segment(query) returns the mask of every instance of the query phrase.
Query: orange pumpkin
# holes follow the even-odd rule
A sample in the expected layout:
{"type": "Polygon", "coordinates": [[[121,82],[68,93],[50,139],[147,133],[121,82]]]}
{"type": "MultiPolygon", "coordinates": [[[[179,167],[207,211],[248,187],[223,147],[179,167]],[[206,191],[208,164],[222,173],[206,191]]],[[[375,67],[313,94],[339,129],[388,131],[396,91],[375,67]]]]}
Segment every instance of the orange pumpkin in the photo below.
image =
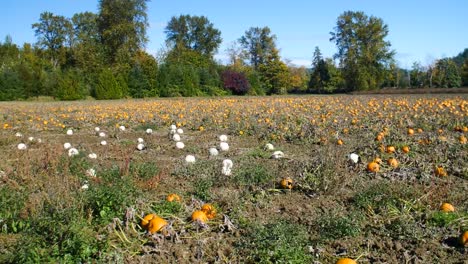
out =
{"type": "Polygon", "coordinates": [[[410,128],[408,128],[407,133],[409,135],[413,135],[414,133],[414,129],[410,128]]]}
{"type": "Polygon", "coordinates": [[[165,220],[158,216],[154,214],[148,214],[143,218],[141,222],[141,226],[151,234],[158,232],[162,228],[167,225],[167,222],[165,220]]]}
{"type": "Polygon", "coordinates": [[[379,164],[373,161],[369,163],[368,162],[367,169],[370,172],[379,172],[380,168],[379,164]]]}
{"type": "Polygon", "coordinates": [[[435,169],[435,175],[437,176],[444,177],[448,175],[444,168],[441,166],[437,166],[435,169]]]}
{"type": "Polygon", "coordinates": [[[461,245],[466,247],[467,245],[468,247],[468,231],[464,231],[461,235],[460,237],[460,241],[461,245]]]}
{"type": "Polygon", "coordinates": [[[444,203],[440,206],[440,210],[444,212],[454,212],[455,210],[454,206],[449,203],[444,203]]]}
{"type": "Polygon", "coordinates": [[[208,219],[212,219],[216,217],[216,210],[214,206],[210,204],[204,204],[201,209],[206,215],[208,219]]]}
{"type": "Polygon", "coordinates": [[[459,138],[459,142],[462,144],[466,144],[468,142],[467,138],[463,135],[462,134],[459,138]]]}
{"type": "Polygon", "coordinates": [[[402,151],[405,153],[409,153],[410,149],[409,146],[406,145],[402,147],[402,151]]]}
{"type": "Polygon", "coordinates": [[[154,218],[156,216],[153,214],[149,214],[147,215],[142,219],[141,224],[142,228],[147,229],[149,224],[150,220],[154,218]]]}
{"type": "Polygon", "coordinates": [[[379,133],[376,137],[375,140],[378,141],[382,141],[384,136],[384,134],[383,133],[379,133]]]}
{"type": "Polygon", "coordinates": [[[283,189],[292,189],[293,187],[293,180],[290,178],[285,178],[281,180],[280,184],[283,189]]]}
{"type": "Polygon", "coordinates": [[[394,153],[395,151],[395,147],[393,146],[387,146],[386,151],[388,153],[394,153]]]}
{"type": "Polygon", "coordinates": [[[339,145],[343,145],[344,143],[342,139],[338,139],[337,144],[339,145]]]}
{"type": "Polygon", "coordinates": [[[339,259],[336,263],[337,264],[357,264],[357,262],[352,259],[348,258],[343,258],[339,259]]]}
{"type": "Polygon", "coordinates": [[[419,128],[417,130],[418,133],[422,133],[423,131],[423,129],[419,128]]]}
{"type": "Polygon", "coordinates": [[[153,234],[159,231],[165,226],[168,224],[164,219],[158,216],[154,216],[149,223],[148,228],[148,232],[151,234],[153,234]]]}
{"type": "Polygon", "coordinates": [[[372,161],[378,164],[381,164],[382,162],[381,158],[377,157],[372,161]]]}
{"type": "Polygon", "coordinates": [[[397,160],[394,158],[389,158],[387,162],[388,162],[388,165],[394,168],[397,168],[399,164],[397,160]]]}
{"type": "Polygon", "coordinates": [[[204,211],[198,210],[197,210],[193,212],[191,217],[192,221],[196,221],[202,223],[204,223],[209,220],[208,219],[207,216],[204,211]]]}
{"type": "Polygon", "coordinates": [[[166,197],[166,199],[168,202],[174,202],[172,201],[178,202],[182,201],[181,200],[180,196],[174,193],[170,194],[166,197]]]}

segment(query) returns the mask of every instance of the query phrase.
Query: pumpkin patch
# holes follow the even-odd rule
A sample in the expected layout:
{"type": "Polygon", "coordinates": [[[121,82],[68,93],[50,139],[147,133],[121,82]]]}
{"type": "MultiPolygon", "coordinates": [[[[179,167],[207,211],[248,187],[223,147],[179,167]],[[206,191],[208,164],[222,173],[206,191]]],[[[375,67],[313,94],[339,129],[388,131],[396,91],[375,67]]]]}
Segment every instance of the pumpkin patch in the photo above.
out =
{"type": "Polygon", "coordinates": [[[221,262],[242,263],[258,262],[339,263],[375,262],[404,263],[410,259],[432,263],[463,263],[466,257],[463,250],[468,240],[466,221],[467,146],[468,102],[465,94],[449,95],[432,95],[349,95],[182,98],[47,103],[19,102],[14,105],[0,102],[0,152],[0,197],[4,197],[0,211],[0,244],[12,257],[6,263],[23,263],[15,254],[80,255],[87,255],[80,262],[110,262],[115,261],[173,263],[180,261],[211,263],[221,262]]]}

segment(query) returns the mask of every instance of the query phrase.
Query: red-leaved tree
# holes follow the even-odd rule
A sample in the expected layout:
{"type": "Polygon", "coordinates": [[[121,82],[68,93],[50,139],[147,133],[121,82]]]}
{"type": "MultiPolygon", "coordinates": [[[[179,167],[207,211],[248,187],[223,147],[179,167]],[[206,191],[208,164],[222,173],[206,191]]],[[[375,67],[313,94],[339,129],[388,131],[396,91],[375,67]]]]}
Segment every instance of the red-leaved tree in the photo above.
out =
{"type": "Polygon", "coordinates": [[[249,91],[250,87],[250,85],[244,73],[234,71],[230,70],[227,70],[222,73],[222,79],[224,88],[232,91],[233,94],[238,95],[244,95],[249,91]]]}

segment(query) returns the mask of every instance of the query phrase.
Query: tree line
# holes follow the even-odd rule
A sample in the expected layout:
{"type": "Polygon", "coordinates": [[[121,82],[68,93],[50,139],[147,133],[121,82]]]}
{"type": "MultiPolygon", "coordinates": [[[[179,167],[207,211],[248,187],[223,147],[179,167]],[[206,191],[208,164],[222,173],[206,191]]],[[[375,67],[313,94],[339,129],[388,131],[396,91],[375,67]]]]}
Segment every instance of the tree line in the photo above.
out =
{"type": "Polygon", "coordinates": [[[331,58],[323,58],[319,47],[315,47],[310,68],[296,66],[280,57],[275,36],[268,27],[251,27],[226,50],[230,61],[225,65],[216,61],[214,57],[222,41],[221,32],[204,16],[181,15],[172,17],[165,28],[166,48],[154,56],[146,51],[148,21],[146,0],[100,0],[98,13],[86,12],[75,14],[70,18],[48,12],[41,13],[38,22],[31,25],[37,39],[35,44],[25,43],[20,47],[14,43],[9,35],[0,44],[0,100],[15,100],[41,96],[51,96],[60,100],[77,100],[91,96],[97,99],[140,98],[151,97],[242,95],[262,95],[296,93],[327,93],[377,89],[385,87],[408,88],[435,87],[458,87],[468,84],[468,48],[454,58],[442,58],[425,67],[416,61],[410,70],[398,67],[394,58],[395,53],[386,39],[389,31],[387,25],[379,18],[361,12],[347,11],[339,16],[335,27],[331,33],[330,41],[336,44],[338,52],[331,58]]]}

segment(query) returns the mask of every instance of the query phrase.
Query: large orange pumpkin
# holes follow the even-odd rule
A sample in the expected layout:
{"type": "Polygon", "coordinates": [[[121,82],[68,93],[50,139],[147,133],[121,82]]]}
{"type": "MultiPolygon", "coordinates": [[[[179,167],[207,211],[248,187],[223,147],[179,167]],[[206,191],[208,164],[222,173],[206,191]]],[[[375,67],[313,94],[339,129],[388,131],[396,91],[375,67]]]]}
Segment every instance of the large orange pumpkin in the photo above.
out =
{"type": "Polygon", "coordinates": [[[197,210],[193,212],[191,217],[192,221],[196,221],[202,223],[204,223],[209,220],[208,219],[205,213],[206,212],[204,212],[200,210],[197,210]]]}
{"type": "Polygon", "coordinates": [[[141,224],[142,228],[147,229],[149,224],[150,220],[156,216],[153,214],[149,214],[147,215],[142,219],[141,224]]]}
{"type": "Polygon", "coordinates": [[[367,169],[370,172],[379,172],[380,168],[379,164],[376,162],[373,161],[369,163],[368,162],[367,169]]]}
{"type": "Polygon", "coordinates": [[[156,216],[150,220],[148,227],[148,232],[151,234],[153,234],[159,231],[165,226],[168,224],[164,219],[158,216],[156,216]]]}
{"type": "Polygon", "coordinates": [[[162,228],[168,224],[165,220],[158,216],[154,214],[148,214],[143,218],[141,222],[141,226],[150,233],[152,234],[157,232],[162,229],[162,228]]]}
{"type": "Polygon", "coordinates": [[[357,262],[352,259],[348,258],[343,258],[339,259],[336,263],[337,264],[357,264],[357,262]]]}

